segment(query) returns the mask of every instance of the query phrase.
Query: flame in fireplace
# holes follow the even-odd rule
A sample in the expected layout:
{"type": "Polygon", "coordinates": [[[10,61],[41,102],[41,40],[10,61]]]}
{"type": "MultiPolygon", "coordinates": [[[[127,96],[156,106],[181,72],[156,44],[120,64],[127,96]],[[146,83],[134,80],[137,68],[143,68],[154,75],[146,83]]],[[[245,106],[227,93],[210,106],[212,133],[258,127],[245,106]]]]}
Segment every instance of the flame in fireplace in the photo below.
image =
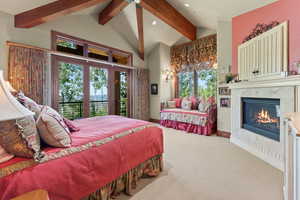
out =
{"type": "Polygon", "coordinates": [[[262,109],[257,115],[257,119],[256,119],[258,123],[265,123],[263,124],[270,123],[278,123],[278,119],[274,118],[272,118],[267,110],[262,109]]]}

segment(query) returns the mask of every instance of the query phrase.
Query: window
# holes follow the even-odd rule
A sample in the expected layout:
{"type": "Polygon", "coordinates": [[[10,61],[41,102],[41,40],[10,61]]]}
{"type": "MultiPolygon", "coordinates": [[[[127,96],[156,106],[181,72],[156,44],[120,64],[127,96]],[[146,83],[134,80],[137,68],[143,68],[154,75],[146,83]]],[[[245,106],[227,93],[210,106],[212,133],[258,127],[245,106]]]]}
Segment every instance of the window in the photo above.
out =
{"type": "Polygon", "coordinates": [[[179,95],[180,97],[193,96],[194,92],[194,72],[182,72],[178,74],[179,86],[179,95]]]}
{"type": "Polygon", "coordinates": [[[132,54],[124,51],[96,43],[71,36],[65,34],[52,31],[52,49],[58,51],[76,55],[109,62],[125,65],[132,65],[132,54]]]}
{"type": "Polygon", "coordinates": [[[217,88],[217,74],[216,70],[212,69],[213,70],[201,70],[197,72],[197,84],[198,84],[197,88],[198,92],[197,91],[198,96],[204,97],[207,98],[214,96],[216,96],[217,88]]]}
{"type": "Polygon", "coordinates": [[[217,86],[217,75],[216,70],[212,69],[207,69],[209,70],[202,70],[190,72],[182,72],[178,74],[178,86],[179,96],[182,97],[197,96],[207,98],[214,96],[216,96],[217,86]]]}
{"type": "Polygon", "coordinates": [[[81,44],[77,43],[73,41],[58,37],[56,41],[56,46],[55,50],[63,52],[77,55],[82,56],[84,55],[84,46],[81,44]]]}

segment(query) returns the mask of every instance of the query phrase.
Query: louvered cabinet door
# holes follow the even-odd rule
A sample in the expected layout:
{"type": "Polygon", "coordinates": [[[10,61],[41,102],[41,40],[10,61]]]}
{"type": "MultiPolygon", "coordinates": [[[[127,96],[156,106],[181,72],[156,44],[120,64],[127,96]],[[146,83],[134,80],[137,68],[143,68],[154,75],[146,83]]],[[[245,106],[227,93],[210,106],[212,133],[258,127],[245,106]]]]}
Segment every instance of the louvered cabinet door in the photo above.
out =
{"type": "Polygon", "coordinates": [[[238,64],[239,76],[241,80],[255,80],[261,78],[280,76],[283,72],[287,72],[288,58],[288,45],[287,41],[288,35],[288,25],[286,21],[270,30],[243,44],[239,46],[238,51],[238,64]]]}

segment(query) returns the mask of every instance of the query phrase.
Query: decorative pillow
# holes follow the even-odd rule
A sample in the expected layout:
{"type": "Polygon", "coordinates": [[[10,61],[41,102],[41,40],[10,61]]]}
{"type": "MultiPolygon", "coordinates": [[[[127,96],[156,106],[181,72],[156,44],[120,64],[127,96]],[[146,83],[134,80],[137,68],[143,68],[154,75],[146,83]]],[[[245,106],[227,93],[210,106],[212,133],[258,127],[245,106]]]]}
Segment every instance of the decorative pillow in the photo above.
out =
{"type": "Polygon", "coordinates": [[[64,121],[63,117],[53,109],[52,108],[48,106],[44,106],[40,115],[37,120],[37,125],[40,135],[40,136],[44,142],[51,146],[56,147],[70,147],[71,145],[71,140],[70,135],[69,137],[70,132],[67,126],[64,121]]]}
{"type": "Polygon", "coordinates": [[[33,150],[34,152],[34,158],[35,160],[39,160],[40,159],[42,155],[41,154],[40,136],[39,136],[34,118],[31,116],[16,120],[16,123],[18,126],[22,135],[22,138],[26,141],[27,147],[33,150]]]}
{"type": "Polygon", "coordinates": [[[26,142],[27,141],[22,138],[23,133],[21,132],[25,131],[15,123],[15,120],[11,120],[6,122],[0,123],[0,128],[1,132],[0,137],[0,145],[4,148],[6,152],[14,155],[19,157],[32,158],[33,158],[34,154],[34,151],[28,147],[26,142]]]}
{"type": "Polygon", "coordinates": [[[206,102],[201,103],[203,102],[201,102],[198,107],[198,111],[203,113],[207,113],[209,109],[211,104],[210,104],[206,102]]]}
{"type": "Polygon", "coordinates": [[[168,108],[176,108],[176,101],[167,101],[168,108]]]}
{"type": "Polygon", "coordinates": [[[36,114],[35,117],[38,117],[41,111],[42,107],[42,106],[37,104],[35,101],[30,98],[25,96],[23,92],[19,92],[16,97],[17,97],[18,101],[22,104],[28,109],[36,114]]]}
{"type": "Polygon", "coordinates": [[[192,108],[193,110],[197,110],[198,108],[199,102],[197,98],[193,96],[188,99],[192,102],[192,108]]]}
{"type": "Polygon", "coordinates": [[[0,163],[6,162],[7,161],[13,158],[14,156],[15,155],[9,154],[7,153],[4,148],[0,145],[0,163]]]}
{"type": "Polygon", "coordinates": [[[175,98],[174,100],[176,103],[176,108],[181,108],[182,99],[180,98],[175,98]]]}
{"type": "Polygon", "coordinates": [[[75,132],[80,131],[80,128],[76,126],[73,122],[73,121],[70,120],[66,118],[63,118],[64,121],[70,131],[71,132],[75,132]]]}
{"type": "Polygon", "coordinates": [[[191,110],[192,106],[192,102],[188,100],[184,99],[182,102],[182,106],[181,104],[182,109],[187,110],[191,110]]]}
{"type": "Polygon", "coordinates": [[[215,97],[209,97],[207,101],[210,105],[211,103],[211,105],[216,103],[216,101],[215,97]]]}

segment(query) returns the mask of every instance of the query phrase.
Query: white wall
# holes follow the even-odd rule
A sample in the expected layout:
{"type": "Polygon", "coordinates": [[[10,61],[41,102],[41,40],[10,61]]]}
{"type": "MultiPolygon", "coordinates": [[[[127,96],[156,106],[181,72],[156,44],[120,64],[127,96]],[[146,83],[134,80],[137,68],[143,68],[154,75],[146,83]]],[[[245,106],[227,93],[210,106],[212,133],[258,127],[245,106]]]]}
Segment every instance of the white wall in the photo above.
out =
{"type": "Polygon", "coordinates": [[[1,13],[0,11],[0,28],[1,26],[0,35],[0,70],[6,68],[8,55],[7,49],[6,44],[5,46],[6,41],[11,39],[8,31],[10,23],[10,16],[4,13],[1,13]]]}
{"type": "Polygon", "coordinates": [[[159,111],[160,109],[160,97],[161,91],[160,78],[161,80],[160,71],[160,44],[157,44],[156,46],[151,52],[148,57],[148,61],[147,63],[150,74],[149,81],[150,79],[150,85],[153,84],[158,84],[158,95],[151,95],[150,93],[150,118],[153,119],[160,119],[159,111]]]}
{"type": "Polygon", "coordinates": [[[91,16],[85,15],[69,15],[33,28],[29,29],[20,29],[14,28],[14,20],[12,15],[6,14],[0,11],[0,25],[1,29],[0,34],[0,53],[1,51],[0,60],[1,68],[6,68],[7,62],[7,49],[4,43],[8,40],[15,42],[18,42],[36,46],[49,49],[51,48],[51,30],[53,30],[68,34],[77,37],[95,42],[123,50],[131,52],[134,54],[134,66],[139,67],[145,67],[144,61],[140,59],[135,51],[123,37],[118,33],[112,29],[110,25],[103,26],[98,24],[97,19],[91,16]]]}
{"type": "MultiPolygon", "coordinates": [[[[217,32],[216,30],[204,28],[203,27],[199,27],[198,29],[197,27],[197,39],[205,37],[211,35],[216,34],[217,32]]],[[[177,41],[176,42],[176,43],[172,45],[178,45],[183,44],[191,41],[187,38],[183,36],[177,41]]]]}
{"type": "Polygon", "coordinates": [[[219,21],[218,23],[217,36],[218,47],[217,54],[218,60],[219,82],[221,81],[225,81],[225,74],[229,72],[229,65],[232,65],[232,50],[231,52],[232,46],[232,23],[228,21],[219,21]]]}
{"type": "MultiPolygon", "coordinates": [[[[225,74],[228,73],[229,67],[227,66],[232,65],[231,47],[232,49],[232,26],[231,22],[225,21],[219,21],[218,23],[217,36],[217,44],[218,48],[217,52],[218,66],[218,82],[224,82],[225,80],[225,74]]],[[[218,130],[221,131],[227,132],[231,132],[231,113],[230,108],[228,108],[220,107],[220,98],[226,97],[227,98],[231,96],[219,96],[218,94],[218,130]]],[[[219,84],[219,88],[220,87],[226,86],[227,85],[223,85],[219,84]]]]}
{"type": "Polygon", "coordinates": [[[174,96],[173,86],[173,82],[171,81],[166,82],[166,81],[162,79],[162,77],[161,72],[166,69],[170,69],[170,47],[162,43],[159,43],[150,53],[147,60],[147,65],[150,72],[150,84],[156,83],[157,84],[158,84],[159,91],[158,89],[158,95],[150,95],[150,118],[153,119],[159,120],[160,118],[160,104],[162,101],[166,101],[172,99],[174,96]]]}

